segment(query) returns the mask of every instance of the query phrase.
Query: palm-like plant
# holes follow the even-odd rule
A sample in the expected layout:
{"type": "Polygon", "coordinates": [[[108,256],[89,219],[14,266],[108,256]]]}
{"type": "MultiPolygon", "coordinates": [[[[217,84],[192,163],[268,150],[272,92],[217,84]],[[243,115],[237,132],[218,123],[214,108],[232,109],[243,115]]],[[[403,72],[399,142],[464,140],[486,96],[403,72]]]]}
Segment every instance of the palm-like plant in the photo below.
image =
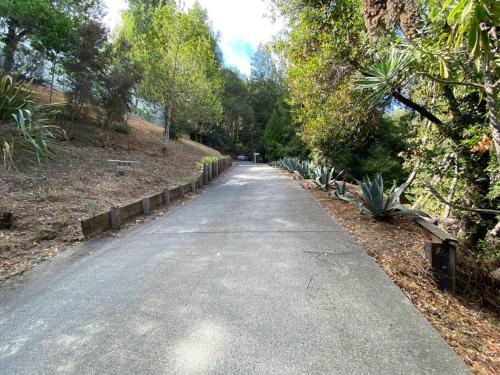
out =
{"type": "Polygon", "coordinates": [[[16,142],[22,149],[23,146],[34,153],[35,157],[39,162],[47,159],[53,155],[48,146],[48,138],[55,138],[51,130],[59,128],[47,124],[47,118],[55,112],[55,105],[37,105],[32,102],[28,91],[22,82],[15,79],[8,75],[4,75],[0,80],[0,148],[3,158],[4,166],[7,168],[14,165],[14,161],[13,157],[16,142]]]}
{"type": "Polygon", "coordinates": [[[385,96],[400,92],[406,78],[409,67],[414,59],[410,54],[393,49],[387,57],[376,61],[369,67],[363,70],[363,77],[356,80],[357,88],[364,90],[370,90],[371,92],[367,99],[373,104],[378,104],[385,96]]]}
{"type": "Polygon", "coordinates": [[[373,218],[383,218],[395,216],[427,216],[420,211],[405,208],[399,201],[401,196],[408,186],[407,184],[403,184],[398,187],[394,184],[386,196],[384,192],[384,183],[381,175],[378,173],[375,177],[373,183],[366,175],[361,183],[358,180],[361,190],[358,194],[362,202],[359,205],[360,211],[370,214],[373,218]]]}

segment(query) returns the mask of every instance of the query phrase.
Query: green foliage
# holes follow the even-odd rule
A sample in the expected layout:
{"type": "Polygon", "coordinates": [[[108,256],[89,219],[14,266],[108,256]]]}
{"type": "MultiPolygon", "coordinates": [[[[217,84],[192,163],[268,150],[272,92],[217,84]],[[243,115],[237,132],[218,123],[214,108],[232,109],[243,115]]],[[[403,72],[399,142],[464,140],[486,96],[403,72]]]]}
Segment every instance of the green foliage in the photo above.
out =
{"type": "Polygon", "coordinates": [[[130,126],[126,125],[122,123],[123,124],[116,124],[111,126],[111,130],[124,135],[129,135],[131,132],[130,126]]]}
{"type": "Polygon", "coordinates": [[[0,80],[0,122],[6,122],[12,119],[13,114],[28,107],[32,104],[29,93],[21,81],[16,80],[8,75],[4,75],[0,80]]]}
{"type": "Polygon", "coordinates": [[[249,88],[251,95],[251,104],[254,110],[255,116],[255,123],[252,136],[254,140],[259,140],[255,142],[255,147],[262,147],[261,140],[264,134],[264,131],[273,113],[279,106],[284,95],[284,89],[281,78],[278,72],[271,55],[264,45],[259,45],[255,53],[252,58],[251,65],[252,67],[249,82],[249,88]]]}
{"type": "Polygon", "coordinates": [[[409,72],[409,67],[414,58],[409,54],[395,49],[384,59],[380,59],[376,61],[364,70],[362,78],[356,80],[357,88],[371,91],[367,99],[371,105],[378,105],[384,97],[400,90],[404,82],[405,76],[409,72]]]}
{"type": "Polygon", "coordinates": [[[133,58],[141,67],[144,73],[144,77],[140,87],[140,95],[150,102],[160,104],[164,109],[166,122],[165,133],[167,140],[170,126],[174,123],[182,124],[195,130],[200,130],[200,124],[215,122],[220,116],[222,110],[219,93],[222,87],[222,82],[219,69],[220,65],[216,49],[216,39],[208,23],[206,12],[197,5],[187,12],[178,11],[175,2],[168,2],[152,7],[141,8],[142,12],[131,11],[125,14],[123,34],[131,44],[133,58]],[[147,18],[148,26],[143,28],[145,18],[147,18]]]}
{"type": "Polygon", "coordinates": [[[291,117],[289,108],[283,104],[274,110],[266,126],[263,136],[263,145],[266,152],[266,159],[275,160],[288,155],[297,155],[301,154],[301,143],[296,133],[297,131],[296,126],[291,117]]]}
{"type": "Polygon", "coordinates": [[[125,41],[119,40],[116,44],[107,46],[105,66],[98,72],[94,88],[96,103],[103,109],[104,113],[102,120],[103,125],[108,127],[113,123],[122,121],[124,117],[131,109],[133,98],[133,90],[137,85],[140,79],[141,75],[139,68],[127,55],[128,46],[125,41]]]}
{"type": "Polygon", "coordinates": [[[398,187],[394,184],[387,194],[384,193],[384,185],[382,176],[378,173],[375,177],[373,183],[366,175],[361,182],[358,182],[361,189],[360,193],[358,195],[362,201],[359,205],[360,211],[370,214],[373,218],[380,219],[395,216],[419,216],[423,215],[420,211],[407,209],[399,201],[401,196],[407,187],[407,184],[403,184],[398,187]]]}
{"type": "Polygon", "coordinates": [[[205,164],[209,164],[213,162],[216,162],[222,158],[219,156],[205,156],[201,159],[201,163],[205,165],[205,164]]]}
{"type": "Polygon", "coordinates": [[[70,50],[66,53],[62,63],[65,75],[66,94],[71,111],[73,120],[79,117],[83,108],[84,104],[93,102],[95,97],[94,94],[94,89],[99,80],[100,76],[104,74],[104,70],[106,66],[106,56],[102,53],[106,45],[107,39],[107,35],[106,28],[101,23],[94,21],[89,21],[80,25],[78,35],[73,41],[70,50]]]}
{"type": "Polygon", "coordinates": [[[54,137],[52,130],[57,130],[57,128],[48,124],[48,120],[55,110],[54,106],[46,105],[36,105],[30,100],[30,96],[22,81],[15,79],[5,74],[0,80],[0,149],[2,153],[4,166],[8,168],[14,165],[15,150],[23,149],[32,153],[39,162],[46,160],[53,155],[48,144],[48,139],[54,137]]]}
{"type": "Polygon", "coordinates": [[[32,48],[42,53],[53,62],[58,55],[64,52],[71,46],[73,39],[77,34],[79,24],[84,20],[93,20],[102,14],[102,4],[100,0],[56,0],[52,1],[40,0],[2,0],[0,4],[0,18],[5,26],[2,38],[4,45],[3,51],[5,56],[3,66],[4,72],[11,72],[15,67],[15,55],[21,43],[28,39],[32,48]]]}
{"type": "Polygon", "coordinates": [[[219,142],[226,144],[227,150],[231,150],[238,154],[241,153],[248,153],[252,152],[251,147],[253,134],[252,133],[255,121],[255,112],[251,102],[251,96],[247,82],[237,71],[225,67],[222,71],[223,80],[224,84],[222,92],[223,118],[221,125],[222,132],[216,132],[217,138],[219,142]]]}

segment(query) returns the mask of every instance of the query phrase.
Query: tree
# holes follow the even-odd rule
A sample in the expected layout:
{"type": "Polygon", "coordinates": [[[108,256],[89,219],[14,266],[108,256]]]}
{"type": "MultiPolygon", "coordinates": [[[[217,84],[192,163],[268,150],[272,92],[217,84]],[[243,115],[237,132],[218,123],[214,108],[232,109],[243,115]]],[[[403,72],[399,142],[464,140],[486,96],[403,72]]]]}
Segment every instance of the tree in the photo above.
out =
{"type": "Polygon", "coordinates": [[[284,96],[284,89],[281,76],[279,74],[270,52],[261,43],[252,58],[251,65],[251,72],[249,80],[249,88],[251,95],[251,101],[255,116],[255,123],[252,138],[253,141],[252,148],[258,148],[262,147],[262,137],[266,126],[272,114],[279,106],[284,96]]]}
{"type": "Polygon", "coordinates": [[[140,68],[128,57],[127,53],[130,47],[126,41],[122,39],[118,39],[114,44],[109,44],[104,53],[105,59],[103,68],[97,73],[95,83],[96,102],[100,107],[104,113],[102,121],[103,126],[107,128],[112,124],[116,122],[123,121],[124,115],[131,110],[134,89],[140,80],[141,76],[140,68]]]}
{"type": "Polygon", "coordinates": [[[3,68],[4,72],[11,72],[14,67],[15,55],[20,43],[28,39],[32,47],[53,59],[56,54],[61,52],[77,29],[77,25],[84,19],[93,20],[95,15],[101,14],[102,10],[100,0],[56,0],[52,1],[40,0],[3,0],[0,4],[0,17],[6,25],[6,32],[1,39],[5,44],[3,49],[4,57],[3,68]]]}
{"type": "Polygon", "coordinates": [[[212,121],[221,114],[220,98],[218,94],[221,88],[221,82],[217,76],[218,62],[215,48],[216,42],[206,21],[206,14],[199,8],[195,8],[191,11],[186,13],[180,12],[172,2],[148,8],[148,16],[150,20],[150,27],[142,33],[134,12],[128,13],[125,17],[124,33],[132,45],[132,52],[134,59],[143,67],[144,75],[140,93],[145,99],[154,103],[158,103],[164,108],[165,120],[165,143],[162,149],[166,152],[169,135],[169,131],[173,121],[188,123],[197,123],[201,121],[212,121]]]}
{"type": "Polygon", "coordinates": [[[297,135],[297,128],[291,116],[289,107],[284,103],[274,110],[269,119],[263,135],[263,145],[266,152],[266,158],[269,160],[275,160],[287,156],[297,156],[303,154],[302,145],[297,135]]]}
{"type": "Polygon", "coordinates": [[[79,30],[72,42],[70,50],[66,52],[61,64],[64,70],[67,89],[66,94],[70,107],[73,121],[80,115],[84,104],[93,102],[94,96],[94,87],[101,74],[106,65],[106,58],[103,52],[106,46],[107,40],[107,30],[103,25],[96,21],[91,21],[79,26],[79,30]]]}
{"type": "Polygon", "coordinates": [[[221,124],[225,131],[228,135],[231,143],[230,147],[235,153],[249,152],[244,145],[248,145],[252,143],[251,132],[254,126],[255,117],[255,113],[251,103],[250,92],[246,81],[241,76],[239,72],[229,68],[225,68],[222,72],[224,84],[222,94],[223,116],[223,120],[221,124]]]}
{"type": "Polygon", "coordinates": [[[329,158],[332,163],[349,165],[352,174],[381,168],[385,165],[393,165],[392,170],[403,170],[400,155],[404,157],[413,185],[408,191],[415,204],[426,201],[426,209],[435,214],[442,212],[443,205],[425,185],[431,182],[441,195],[450,197],[450,207],[468,207],[472,209],[454,213],[462,220],[465,237],[474,246],[484,240],[488,228],[495,226],[494,216],[486,213],[499,206],[498,149],[494,147],[498,132],[497,99],[498,66],[494,62],[498,53],[498,35],[499,5],[493,0],[430,1],[425,3],[402,0],[339,0],[333,1],[275,0],[274,4],[288,19],[288,29],[274,47],[284,63],[294,119],[300,124],[302,137],[315,159],[329,158]],[[403,153],[396,153],[401,146],[399,142],[381,142],[390,135],[381,130],[388,113],[403,105],[408,114],[400,118],[398,136],[407,146],[403,153]],[[392,157],[384,161],[384,154],[392,157]]]}

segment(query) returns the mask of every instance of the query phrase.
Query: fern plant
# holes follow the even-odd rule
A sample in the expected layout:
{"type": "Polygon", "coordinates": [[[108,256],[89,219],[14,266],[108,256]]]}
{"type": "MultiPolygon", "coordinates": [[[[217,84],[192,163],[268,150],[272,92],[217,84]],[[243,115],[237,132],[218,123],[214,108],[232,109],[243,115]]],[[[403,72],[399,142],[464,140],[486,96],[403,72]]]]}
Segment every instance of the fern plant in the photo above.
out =
{"type": "Polygon", "coordinates": [[[362,202],[359,205],[360,211],[369,214],[373,217],[378,219],[396,216],[427,216],[422,211],[408,209],[403,206],[399,201],[402,194],[407,188],[408,184],[403,184],[398,187],[394,184],[388,193],[384,195],[384,183],[381,175],[377,174],[372,182],[366,175],[361,183],[358,181],[361,190],[358,195],[362,202]]]}

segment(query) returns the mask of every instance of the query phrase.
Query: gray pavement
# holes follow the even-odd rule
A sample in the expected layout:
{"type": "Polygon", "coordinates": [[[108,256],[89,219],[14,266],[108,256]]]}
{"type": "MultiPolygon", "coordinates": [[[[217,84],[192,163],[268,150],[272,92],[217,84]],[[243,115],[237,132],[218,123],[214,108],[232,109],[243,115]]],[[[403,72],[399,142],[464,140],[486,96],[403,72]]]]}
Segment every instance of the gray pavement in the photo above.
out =
{"type": "Polygon", "coordinates": [[[294,182],[267,166],[241,163],[195,200],[173,210],[167,215],[123,231],[117,235],[90,241],[74,247],[19,277],[10,280],[0,288],[0,374],[467,374],[466,367],[403,294],[352,239],[294,182]]]}

